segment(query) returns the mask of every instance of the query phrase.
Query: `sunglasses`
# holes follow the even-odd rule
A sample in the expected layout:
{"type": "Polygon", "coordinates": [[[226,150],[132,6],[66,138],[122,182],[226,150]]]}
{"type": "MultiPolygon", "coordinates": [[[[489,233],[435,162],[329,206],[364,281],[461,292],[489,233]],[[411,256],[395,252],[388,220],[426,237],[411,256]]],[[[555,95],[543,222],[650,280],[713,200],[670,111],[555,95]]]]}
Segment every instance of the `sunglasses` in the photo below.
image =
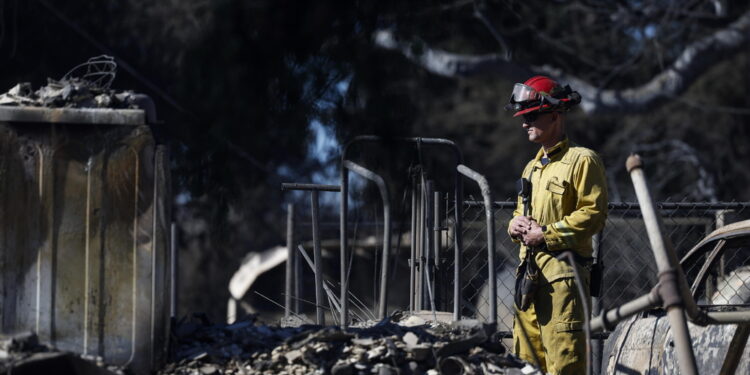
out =
{"type": "Polygon", "coordinates": [[[533,111],[535,112],[530,112],[522,115],[524,122],[528,124],[535,122],[540,116],[549,113],[553,113],[551,112],[545,112],[533,111]]]}
{"type": "Polygon", "coordinates": [[[537,120],[541,113],[537,111],[533,112],[530,112],[522,115],[524,122],[528,124],[535,122],[537,120]]]}

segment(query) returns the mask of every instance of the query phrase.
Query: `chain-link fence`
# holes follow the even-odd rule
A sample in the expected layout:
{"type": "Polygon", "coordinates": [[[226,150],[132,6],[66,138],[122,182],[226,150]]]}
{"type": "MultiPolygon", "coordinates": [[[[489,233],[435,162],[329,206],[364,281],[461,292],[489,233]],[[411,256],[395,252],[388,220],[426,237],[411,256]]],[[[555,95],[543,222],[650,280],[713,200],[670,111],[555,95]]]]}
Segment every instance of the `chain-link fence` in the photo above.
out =
{"type": "MultiPolygon", "coordinates": [[[[594,313],[602,309],[614,307],[646,293],[656,284],[657,270],[639,205],[635,203],[610,203],[607,221],[604,229],[595,239],[595,256],[604,266],[601,297],[594,299],[594,313]]],[[[666,232],[681,258],[704,237],[719,227],[750,217],[750,203],[665,202],[656,205],[663,219],[666,232]]],[[[463,302],[462,315],[488,321],[489,304],[485,210],[483,202],[467,201],[464,206],[463,239],[463,253],[461,273],[462,297],[463,302]]],[[[496,223],[496,270],[498,329],[502,331],[512,330],[513,306],[513,288],[515,280],[515,268],[518,263],[518,245],[512,242],[507,234],[507,225],[512,217],[516,202],[495,202],[493,206],[496,223]]],[[[750,254],[742,248],[726,250],[720,263],[710,271],[715,277],[699,287],[705,302],[719,301],[726,298],[728,287],[732,292],[731,296],[749,294],[742,282],[744,273],[750,273],[750,254]],[[728,275],[733,272],[741,283],[735,286],[728,277],[721,278],[717,275],[728,275]]],[[[684,267],[690,282],[697,277],[702,265],[709,260],[706,254],[696,254],[684,267]]],[[[447,290],[452,290],[453,278],[444,280],[447,290]]],[[[452,254],[452,248],[444,249],[445,254],[452,254]]],[[[445,243],[452,244],[450,239],[445,243]]]]}
{"type": "MultiPolygon", "coordinates": [[[[594,298],[594,312],[620,305],[650,291],[657,281],[657,270],[638,203],[610,203],[605,229],[595,239],[595,258],[605,266],[600,298],[594,298]]],[[[483,202],[466,200],[463,210],[462,264],[460,273],[462,292],[461,316],[489,321],[486,218],[483,202]]],[[[715,229],[750,217],[750,203],[665,202],[657,205],[664,222],[666,232],[681,258],[704,237],[715,229]]],[[[373,318],[377,298],[382,228],[382,217],[360,214],[350,227],[350,246],[354,256],[349,277],[352,295],[358,299],[354,319],[373,318]]],[[[507,225],[512,216],[516,201],[494,202],[496,250],[495,254],[495,279],[497,291],[497,318],[499,331],[510,331],[512,326],[515,269],[518,264],[518,245],[512,242],[507,234],[507,225]]],[[[454,252],[452,204],[448,204],[449,197],[445,195],[439,211],[441,234],[437,260],[433,269],[435,308],[440,311],[452,311],[454,296],[454,252]]],[[[407,222],[397,220],[394,224],[392,255],[388,284],[394,286],[389,296],[388,311],[409,309],[410,229],[407,222]]],[[[739,276],[750,273],[750,253],[741,248],[727,251],[715,268],[707,271],[714,278],[695,288],[706,304],[721,299],[722,280],[717,275],[726,275],[734,271],[739,276]]],[[[338,292],[339,284],[338,261],[338,223],[329,218],[321,223],[326,279],[334,293],[338,292]]],[[[313,307],[314,291],[310,282],[313,272],[300,258],[300,283],[296,288],[295,311],[310,313],[313,307]]],[[[312,257],[311,226],[307,213],[302,210],[297,217],[296,243],[303,245],[312,257]]],[[[692,257],[683,265],[689,281],[696,279],[703,263],[711,261],[705,251],[692,257]]],[[[425,302],[414,309],[431,309],[431,305],[425,302]]],[[[727,279],[723,288],[732,288],[727,279]]]]}

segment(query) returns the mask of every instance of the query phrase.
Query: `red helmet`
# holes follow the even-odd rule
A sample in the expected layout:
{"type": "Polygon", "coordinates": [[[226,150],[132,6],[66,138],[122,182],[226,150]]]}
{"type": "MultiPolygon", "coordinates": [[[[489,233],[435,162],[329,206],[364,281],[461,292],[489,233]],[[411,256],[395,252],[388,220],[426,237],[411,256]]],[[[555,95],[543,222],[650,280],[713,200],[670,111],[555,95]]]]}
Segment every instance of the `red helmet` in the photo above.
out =
{"type": "Polygon", "coordinates": [[[516,110],[514,117],[527,113],[535,111],[549,112],[558,111],[566,111],[573,106],[580,103],[581,97],[567,85],[563,87],[549,77],[543,76],[534,76],[526,81],[522,84],[516,82],[508,105],[505,106],[506,110],[516,110]]]}

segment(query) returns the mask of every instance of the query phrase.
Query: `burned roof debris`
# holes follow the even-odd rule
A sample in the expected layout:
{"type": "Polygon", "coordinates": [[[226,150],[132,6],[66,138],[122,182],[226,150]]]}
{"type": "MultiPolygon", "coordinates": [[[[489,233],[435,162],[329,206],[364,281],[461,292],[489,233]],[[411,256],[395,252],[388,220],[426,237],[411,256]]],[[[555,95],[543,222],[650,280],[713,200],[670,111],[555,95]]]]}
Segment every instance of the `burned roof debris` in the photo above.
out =
{"type": "Polygon", "coordinates": [[[19,83],[7,92],[0,95],[0,105],[13,106],[28,106],[54,108],[98,108],[131,109],[139,108],[137,94],[132,91],[123,91],[119,92],[109,89],[99,88],[80,78],[71,78],[57,81],[48,77],[48,84],[35,91],[29,82],[19,83]]]}
{"type": "Polygon", "coordinates": [[[150,110],[153,104],[145,103],[145,95],[129,90],[118,91],[110,88],[116,74],[117,65],[112,57],[104,55],[94,57],[72,69],[59,80],[48,78],[45,86],[35,90],[29,82],[19,83],[6,92],[0,95],[0,105],[7,106],[24,106],[54,108],[98,108],[121,109],[145,109],[150,110]]]}
{"type": "Polygon", "coordinates": [[[289,327],[258,325],[253,317],[230,325],[209,323],[205,321],[184,322],[176,327],[174,360],[159,372],[160,375],[195,374],[332,374],[336,375],[363,374],[507,374],[534,373],[528,368],[522,373],[525,363],[505,351],[492,326],[474,321],[464,321],[453,323],[430,323],[408,326],[395,322],[398,316],[394,316],[360,327],[345,328],[332,326],[305,325],[289,327]]]}

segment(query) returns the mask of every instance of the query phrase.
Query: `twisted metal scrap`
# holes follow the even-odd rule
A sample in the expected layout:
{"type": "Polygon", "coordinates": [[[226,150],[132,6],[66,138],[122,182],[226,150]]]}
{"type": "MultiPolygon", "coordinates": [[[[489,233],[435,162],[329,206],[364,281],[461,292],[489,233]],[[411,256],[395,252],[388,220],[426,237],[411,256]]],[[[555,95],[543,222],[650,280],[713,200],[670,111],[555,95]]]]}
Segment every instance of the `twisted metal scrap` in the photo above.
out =
{"type": "Polygon", "coordinates": [[[116,76],[117,64],[112,56],[104,55],[94,57],[90,58],[85,62],[76,66],[66,73],[60,80],[62,82],[70,81],[79,78],[88,83],[91,88],[102,90],[109,90],[116,76]]]}

